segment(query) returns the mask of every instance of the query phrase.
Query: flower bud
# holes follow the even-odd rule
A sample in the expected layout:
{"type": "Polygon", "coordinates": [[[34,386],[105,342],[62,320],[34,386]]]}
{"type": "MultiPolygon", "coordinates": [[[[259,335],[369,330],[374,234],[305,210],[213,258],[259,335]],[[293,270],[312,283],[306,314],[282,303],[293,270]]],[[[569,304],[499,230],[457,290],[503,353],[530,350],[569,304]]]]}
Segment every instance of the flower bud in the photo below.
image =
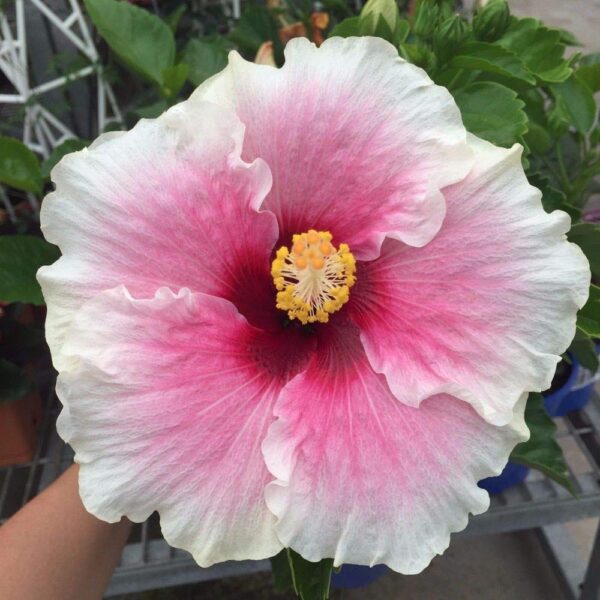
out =
{"type": "Polygon", "coordinates": [[[310,19],[311,25],[311,38],[314,43],[318,46],[322,44],[324,40],[323,31],[328,27],[329,23],[329,13],[321,11],[320,12],[314,11],[316,12],[311,13],[310,19]]]}
{"type": "Polygon", "coordinates": [[[305,25],[299,21],[283,27],[279,30],[279,37],[281,41],[284,45],[292,39],[300,37],[308,37],[305,25]]]}
{"type": "Polygon", "coordinates": [[[269,41],[262,43],[258,50],[254,61],[256,64],[267,65],[275,67],[277,66],[275,61],[274,52],[274,45],[272,41],[269,41]]]}
{"type": "Polygon", "coordinates": [[[412,29],[415,34],[422,37],[430,37],[434,30],[438,21],[440,13],[440,9],[436,0],[419,0],[417,5],[412,29]]]}
{"type": "Polygon", "coordinates": [[[402,47],[403,53],[403,57],[410,62],[422,68],[429,73],[434,70],[437,64],[436,55],[427,47],[423,45],[407,44],[403,44],[402,47]]]}
{"type": "Polygon", "coordinates": [[[506,0],[491,0],[477,13],[473,20],[473,29],[475,38],[481,41],[493,42],[499,39],[504,33],[508,27],[510,22],[510,12],[506,0]]]}
{"type": "Polygon", "coordinates": [[[435,30],[433,36],[433,47],[436,54],[441,61],[447,61],[454,55],[468,36],[468,25],[460,16],[454,15],[443,21],[435,30]]]}

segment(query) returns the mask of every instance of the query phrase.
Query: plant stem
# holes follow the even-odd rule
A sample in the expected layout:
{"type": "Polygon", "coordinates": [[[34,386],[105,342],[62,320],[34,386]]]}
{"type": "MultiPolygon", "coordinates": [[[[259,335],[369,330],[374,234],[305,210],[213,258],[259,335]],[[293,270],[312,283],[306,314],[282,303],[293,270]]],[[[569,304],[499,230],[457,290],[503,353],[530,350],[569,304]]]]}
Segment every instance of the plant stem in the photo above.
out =
{"type": "Polygon", "coordinates": [[[562,180],[566,191],[569,191],[571,187],[571,183],[569,178],[567,172],[565,164],[561,145],[558,143],[556,147],[556,153],[558,161],[559,169],[562,180]]]}

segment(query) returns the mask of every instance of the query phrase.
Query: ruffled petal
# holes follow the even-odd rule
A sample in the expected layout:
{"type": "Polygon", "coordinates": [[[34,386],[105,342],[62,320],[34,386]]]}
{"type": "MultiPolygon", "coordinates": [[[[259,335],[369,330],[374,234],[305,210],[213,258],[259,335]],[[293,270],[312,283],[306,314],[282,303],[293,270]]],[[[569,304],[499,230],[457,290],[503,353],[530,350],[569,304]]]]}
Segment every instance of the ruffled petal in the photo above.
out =
{"type": "Polygon", "coordinates": [[[444,190],[447,201],[447,215],[440,233],[425,248],[415,249],[387,239],[379,259],[359,266],[348,310],[360,330],[366,352],[375,371],[385,374],[395,397],[412,407],[433,394],[448,393],[468,402],[490,423],[501,426],[511,421],[514,405],[525,391],[542,391],[550,386],[556,364],[574,336],[577,310],[586,302],[590,277],[588,262],[578,247],[567,242],[565,235],[571,224],[568,216],[559,210],[547,215],[542,208],[540,192],[528,184],[520,163],[521,146],[506,150],[474,138],[470,139],[478,161],[467,179],[444,190]]]}
{"type": "Polygon", "coordinates": [[[276,530],[282,544],[295,550],[311,561],[333,556],[335,565],[346,563],[369,565],[384,563],[400,573],[414,574],[424,569],[436,554],[441,554],[448,546],[451,532],[462,530],[467,524],[469,513],[479,514],[488,508],[489,495],[477,486],[478,480],[501,472],[514,445],[529,436],[523,421],[524,397],[519,404],[512,423],[504,427],[490,426],[467,404],[448,395],[429,397],[418,409],[401,403],[391,393],[384,376],[373,371],[365,355],[356,328],[350,326],[343,329],[332,328],[305,370],[284,388],[274,410],[278,419],[270,428],[263,450],[268,467],[277,479],[266,488],[267,505],[278,518],[276,530]]]}
{"type": "Polygon", "coordinates": [[[463,178],[471,168],[472,160],[458,108],[446,89],[433,84],[424,71],[400,59],[395,47],[378,38],[329,38],[318,48],[304,38],[292,39],[285,48],[285,65],[280,69],[246,62],[236,53],[230,54],[229,66],[198,89],[190,100],[207,100],[233,107],[246,127],[243,156],[248,160],[263,157],[273,172],[273,187],[263,206],[277,215],[282,241],[287,244],[291,235],[313,228],[331,231],[338,242],[347,242],[358,258],[375,258],[386,235],[411,245],[423,246],[437,233],[444,216],[444,201],[440,189],[463,178]]]}
{"type": "Polygon", "coordinates": [[[269,273],[269,255],[278,236],[275,218],[267,212],[259,214],[256,209],[270,188],[271,177],[268,167],[260,160],[248,165],[239,158],[244,128],[231,111],[211,104],[185,102],[172,108],[156,120],[141,120],[130,132],[104,134],[88,149],[66,156],[51,173],[57,189],[44,199],[41,214],[42,230],[46,238],[60,247],[63,256],[56,264],[40,269],[39,278],[48,306],[47,337],[56,365],[60,369],[60,347],[74,312],[88,299],[101,291],[123,284],[137,297],[152,297],[160,286],[183,287],[232,299],[254,322],[261,318],[252,312],[258,305],[273,307],[273,295],[269,273]],[[259,298],[251,305],[247,300],[251,295],[259,298]]]}
{"type": "Polygon", "coordinates": [[[65,407],[58,420],[59,433],[74,449],[80,466],[80,493],[87,510],[104,521],[115,522],[125,515],[135,521],[143,521],[155,510],[160,513],[162,530],[168,543],[190,551],[201,566],[231,559],[259,559],[273,555],[282,547],[274,532],[274,518],[265,505],[264,487],[272,479],[261,456],[261,443],[273,418],[273,403],[284,383],[302,364],[303,340],[262,332],[249,325],[229,301],[183,289],[176,295],[162,287],[153,299],[137,300],[121,286],[89,300],[77,314],[64,344],[64,369],[59,375],[57,391],[65,407]]]}

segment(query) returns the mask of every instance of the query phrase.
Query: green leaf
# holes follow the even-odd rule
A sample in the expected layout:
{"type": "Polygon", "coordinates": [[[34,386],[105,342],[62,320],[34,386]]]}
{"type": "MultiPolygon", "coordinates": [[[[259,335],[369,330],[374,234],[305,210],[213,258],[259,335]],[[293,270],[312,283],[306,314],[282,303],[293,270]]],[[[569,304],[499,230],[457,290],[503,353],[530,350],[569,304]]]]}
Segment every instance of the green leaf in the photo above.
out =
{"type": "Polygon", "coordinates": [[[17,400],[27,395],[32,390],[32,384],[30,379],[22,369],[13,363],[4,359],[0,359],[0,403],[17,400]]]}
{"type": "Polygon", "coordinates": [[[142,106],[137,108],[133,111],[138,117],[152,119],[157,117],[164,112],[168,108],[168,104],[166,100],[163,99],[148,105],[142,106]]]}
{"type": "Polygon", "coordinates": [[[592,223],[578,223],[572,227],[567,236],[570,241],[576,244],[581,248],[588,259],[592,273],[596,277],[600,277],[600,225],[592,223]]]}
{"type": "MultiPolygon", "coordinates": [[[[437,85],[440,85],[445,87],[454,95],[457,91],[473,82],[474,72],[456,68],[451,68],[447,65],[441,69],[436,69],[432,76],[432,78],[437,85]]],[[[406,45],[405,43],[400,49],[401,54],[406,45]]]]}
{"type": "MultiPolygon", "coordinates": [[[[361,31],[361,35],[371,35],[378,37],[387,41],[392,42],[394,37],[394,34],[384,17],[380,15],[377,20],[375,28],[371,30],[371,28],[367,31],[361,31]]],[[[370,14],[366,16],[367,21],[364,21],[365,17],[361,17],[361,29],[365,27],[365,23],[372,23],[375,18],[373,14],[370,14]]]]}
{"type": "Polygon", "coordinates": [[[343,0],[323,0],[323,4],[327,12],[331,13],[335,13],[337,11],[345,15],[352,15],[353,13],[348,4],[343,0]]]}
{"type": "Polygon", "coordinates": [[[580,64],[583,65],[589,65],[600,64],[600,52],[596,53],[592,53],[584,55],[580,58],[580,64]]]}
{"type": "Polygon", "coordinates": [[[592,90],[575,74],[561,84],[550,86],[556,101],[560,103],[561,107],[569,122],[577,131],[584,134],[588,132],[594,124],[596,113],[596,105],[592,90]]]}
{"type": "Polygon", "coordinates": [[[523,151],[521,155],[521,163],[524,170],[526,171],[530,168],[531,164],[528,157],[529,153],[529,149],[523,136],[519,137],[519,142],[523,147],[523,151]]]}
{"type": "Polygon", "coordinates": [[[42,190],[43,181],[39,161],[35,154],[26,146],[18,140],[10,137],[0,136],[0,182],[17,189],[40,194],[42,190]]]}
{"type": "Polygon", "coordinates": [[[548,152],[551,146],[551,138],[546,129],[534,121],[530,119],[528,123],[528,130],[525,134],[524,137],[531,151],[535,154],[542,156],[548,152]]]}
{"type": "Polygon", "coordinates": [[[546,121],[546,109],[547,101],[546,97],[539,88],[528,87],[528,89],[519,94],[521,99],[525,102],[526,105],[525,109],[530,119],[535,120],[538,124],[545,125],[546,121]]]}
{"type": "Polygon", "coordinates": [[[394,43],[398,40],[404,40],[408,32],[406,21],[400,19],[397,23],[395,31],[392,31],[384,17],[380,15],[376,20],[375,14],[371,12],[357,17],[351,17],[346,19],[334,27],[329,37],[337,36],[342,37],[367,36],[373,36],[380,37],[394,43]]]}
{"type": "Polygon", "coordinates": [[[167,23],[146,10],[137,7],[125,1],[111,0],[84,0],[86,9],[98,31],[118,58],[130,69],[145,79],[163,86],[163,72],[173,66],[175,58],[175,42],[173,33],[167,23]]]}
{"type": "Polygon", "coordinates": [[[189,66],[188,79],[195,85],[199,85],[213,75],[225,68],[227,64],[229,48],[223,38],[215,37],[216,38],[196,39],[192,39],[185,48],[182,61],[189,66]]]}
{"type": "Polygon", "coordinates": [[[568,78],[572,72],[568,61],[563,58],[565,46],[561,41],[561,31],[548,29],[534,18],[517,19],[512,17],[510,26],[503,36],[496,43],[512,51],[521,58],[526,67],[542,81],[552,83],[560,83],[568,78]]]}
{"type": "Polygon", "coordinates": [[[352,37],[360,35],[360,30],[361,26],[360,21],[360,17],[354,16],[345,19],[339,23],[334,27],[329,35],[331,37],[337,36],[340,37],[352,37]]]}
{"type": "Polygon", "coordinates": [[[600,337],[600,287],[592,284],[590,287],[590,294],[587,302],[583,308],[578,312],[577,321],[577,326],[591,337],[600,337]]]}
{"type": "Polygon", "coordinates": [[[36,272],[41,266],[53,263],[60,255],[58,248],[37,237],[28,235],[0,236],[0,301],[7,302],[22,302],[43,305],[44,301],[39,285],[36,279],[36,272]]]}
{"type": "Polygon", "coordinates": [[[393,34],[393,44],[397,47],[401,44],[405,42],[410,32],[410,25],[408,21],[404,19],[399,19],[395,30],[393,34]]]}
{"type": "Polygon", "coordinates": [[[416,44],[404,43],[399,48],[399,52],[403,58],[431,73],[435,68],[438,60],[432,50],[430,50],[428,46],[421,44],[416,44]]]}
{"type": "Polygon", "coordinates": [[[533,84],[536,80],[525,66],[520,58],[513,52],[507,49],[497,45],[483,42],[470,42],[462,46],[458,55],[453,58],[450,64],[451,67],[461,68],[473,70],[479,70],[494,73],[508,77],[512,77],[533,84]]]}
{"type": "Polygon", "coordinates": [[[164,20],[174,34],[175,34],[178,27],[181,19],[187,8],[186,4],[181,4],[170,13],[170,14],[166,16],[164,20]]]}
{"type": "Polygon", "coordinates": [[[166,99],[174,99],[180,91],[187,79],[188,73],[188,64],[181,63],[163,70],[162,75],[163,85],[162,92],[166,99]]]}
{"type": "Polygon", "coordinates": [[[230,39],[244,51],[253,55],[255,55],[262,44],[267,41],[273,41],[276,46],[281,44],[278,34],[278,27],[273,17],[265,7],[256,5],[250,7],[245,10],[237,25],[230,35],[230,39]]]}
{"type": "Polygon", "coordinates": [[[490,82],[477,82],[460,89],[455,95],[455,100],[461,111],[464,123],[468,131],[495,144],[507,147],[512,145],[522,135],[527,131],[527,117],[523,110],[524,104],[517,96],[515,92],[499,84],[490,82]]]}
{"type": "Polygon", "coordinates": [[[360,14],[362,18],[368,17],[369,15],[373,15],[373,19],[376,24],[379,21],[380,17],[386,22],[391,32],[394,32],[400,19],[400,16],[398,6],[395,0],[367,0],[360,14]]]}
{"type": "Polygon", "coordinates": [[[562,29],[558,29],[560,36],[560,41],[567,46],[582,47],[583,45],[575,36],[572,32],[562,29]]]}
{"type": "Polygon", "coordinates": [[[550,213],[555,210],[561,210],[568,213],[573,220],[581,218],[581,211],[568,203],[566,196],[562,191],[553,186],[547,176],[539,173],[529,174],[528,178],[531,184],[539,188],[542,192],[542,203],[545,211],[550,213]]]}
{"type": "Polygon", "coordinates": [[[568,350],[578,361],[583,367],[593,372],[597,371],[599,367],[598,355],[594,343],[588,334],[580,328],[577,327],[575,336],[568,350]]]}
{"type": "Polygon", "coordinates": [[[583,64],[577,69],[576,74],[579,80],[586,84],[591,91],[595,93],[600,91],[600,62],[593,64],[583,64]]]}
{"type": "Polygon", "coordinates": [[[576,494],[574,489],[561,448],[555,438],[556,426],[554,422],[545,411],[543,395],[530,392],[525,411],[525,420],[530,432],[530,439],[516,446],[511,455],[510,460],[540,471],[567,489],[572,494],[576,494]]]}
{"type": "Polygon", "coordinates": [[[329,597],[330,584],[333,565],[333,559],[324,559],[318,562],[311,562],[306,560],[293,550],[287,548],[287,554],[291,572],[293,586],[296,593],[302,600],[327,600],[329,597]]]}
{"type": "Polygon", "coordinates": [[[90,143],[80,139],[68,139],[54,149],[50,155],[43,162],[41,166],[41,173],[44,178],[49,177],[51,171],[58,162],[66,155],[80,150],[86,147],[90,143]]]}

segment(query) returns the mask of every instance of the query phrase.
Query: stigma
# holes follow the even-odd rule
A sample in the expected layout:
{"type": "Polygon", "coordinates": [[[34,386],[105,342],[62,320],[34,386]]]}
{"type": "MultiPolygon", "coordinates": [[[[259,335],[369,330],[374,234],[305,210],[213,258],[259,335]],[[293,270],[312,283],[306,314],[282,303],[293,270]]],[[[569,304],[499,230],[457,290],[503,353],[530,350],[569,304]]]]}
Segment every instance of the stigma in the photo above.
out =
{"type": "Polygon", "coordinates": [[[356,280],[356,261],[347,244],[341,243],[337,249],[332,243],[332,236],[330,232],[320,232],[312,229],[305,233],[297,234],[292,237],[292,244],[290,248],[283,246],[276,252],[276,256],[272,263],[271,273],[277,291],[276,308],[286,311],[290,319],[297,319],[303,324],[318,322],[327,323],[330,315],[339,310],[349,299],[349,292],[356,280]]]}

